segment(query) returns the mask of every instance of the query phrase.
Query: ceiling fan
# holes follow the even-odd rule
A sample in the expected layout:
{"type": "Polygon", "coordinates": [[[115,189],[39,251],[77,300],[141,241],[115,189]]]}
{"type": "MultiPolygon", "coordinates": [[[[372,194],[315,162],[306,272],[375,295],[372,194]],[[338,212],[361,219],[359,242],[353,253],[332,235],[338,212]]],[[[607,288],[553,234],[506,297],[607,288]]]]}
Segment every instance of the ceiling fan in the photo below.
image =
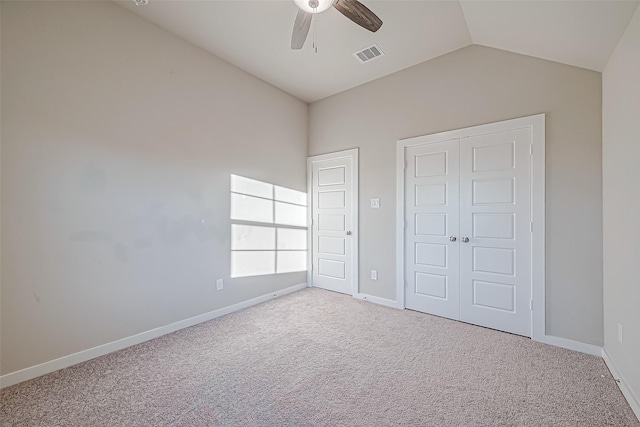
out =
{"type": "Polygon", "coordinates": [[[294,0],[299,9],[294,24],[291,42],[291,48],[295,50],[301,49],[305,42],[310,28],[313,15],[324,11],[328,9],[332,6],[350,20],[364,28],[372,32],[376,32],[383,24],[382,20],[369,9],[357,0],[294,0]]]}

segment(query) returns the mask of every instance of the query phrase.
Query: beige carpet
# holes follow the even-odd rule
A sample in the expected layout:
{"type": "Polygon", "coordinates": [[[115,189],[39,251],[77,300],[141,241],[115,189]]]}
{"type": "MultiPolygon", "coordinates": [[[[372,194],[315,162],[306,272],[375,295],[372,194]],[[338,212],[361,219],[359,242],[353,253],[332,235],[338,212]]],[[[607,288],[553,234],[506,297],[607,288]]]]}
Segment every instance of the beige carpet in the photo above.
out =
{"type": "Polygon", "coordinates": [[[0,426],[466,426],[640,426],[601,359],[533,342],[529,339],[414,312],[391,309],[322,290],[309,289],[5,389],[0,392],[0,426]]]}

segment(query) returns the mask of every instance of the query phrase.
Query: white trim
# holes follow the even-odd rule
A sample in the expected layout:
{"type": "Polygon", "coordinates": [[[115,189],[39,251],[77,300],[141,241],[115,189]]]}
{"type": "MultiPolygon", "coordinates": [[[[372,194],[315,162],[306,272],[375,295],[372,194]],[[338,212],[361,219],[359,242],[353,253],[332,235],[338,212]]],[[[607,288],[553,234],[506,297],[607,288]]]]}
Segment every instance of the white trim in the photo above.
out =
{"type": "Polygon", "coordinates": [[[404,158],[405,146],[402,141],[398,141],[396,148],[396,302],[403,308],[405,308],[405,276],[404,253],[405,241],[404,237],[405,231],[405,213],[404,215],[405,191],[404,172],[406,167],[404,158]]]}
{"type": "Polygon", "coordinates": [[[546,177],[545,162],[545,146],[546,142],[545,131],[546,127],[544,114],[528,117],[531,124],[532,139],[531,192],[532,197],[531,210],[531,219],[533,226],[531,245],[531,276],[533,308],[532,313],[532,340],[541,341],[546,336],[546,288],[545,213],[545,181],[546,177]]]}
{"type": "Polygon", "coordinates": [[[532,200],[531,220],[533,224],[532,241],[532,258],[531,262],[532,278],[531,282],[533,305],[531,338],[537,341],[545,342],[546,336],[545,301],[545,114],[540,114],[531,116],[422,136],[405,139],[397,141],[396,154],[396,299],[403,308],[405,306],[404,265],[404,213],[404,191],[405,149],[408,147],[505,131],[526,128],[531,130],[531,142],[533,147],[531,172],[532,200]]]}
{"type": "Polygon", "coordinates": [[[313,189],[312,184],[312,170],[310,156],[307,159],[307,283],[308,287],[313,287],[313,274],[312,276],[313,260],[313,226],[312,222],[313,218],[312,209],[312,193],[313,189]]]}
{"type": "Polygon", "coordinates": [[[303,283],[280,290],[196,316],[115,341],[65,356],[24,369],[0,376],[0,389],[25,381],[83,362],[138,344],[148,341],[173,332],[211,320],[290,293],[306,288],[307,284],[303,283]]]}
{"type": "Polygon", "coordinates": [[[635,394],[631,388],[627,384],[627,383],[620,373],[615,364],[608,354],[605,348],[603,348],[601,354],[602,357],[609,370],[616,381],[623,395],[629,404],[636,417],[640,420],[640,399],[635,394]]]}
{"type": "Polygon", "coordinates": [[[312,263],[313,259],[313,227],[312,223],[313,215],[313,189],[312,185],[313,171],[312,164],[319,161],[334,160],[344,158],[351,158],[352,168],[352,198],[351,202],[352,210],[352,268],[351,277],[353,278],[352,283],[351,295],[356,295],[359,291],[359,149],[356,148],[347,150],[307,157],[307,195],[308,201],[307,206],[308,226],[308,260],[307,281],[309,287],[313,287],[312,263]]]}
{"type": "Polygon", "coordinates": [[[536,341],[550,345],[567,349],[583,353],[600,357],[602,353],[602,347],[595,345],[572,340],[556,336],[548,335],[544,335],[541,340],[535,339],[536,341]]]}
{"type": "Polygon", "coordinates": [[[361,293],[357,293],[352,296],[357,299],[371,302],[377,304],[393,308],[400,309],[404,309],[403,305],[397,301],[379,297],[367,294],[361,293]]]}

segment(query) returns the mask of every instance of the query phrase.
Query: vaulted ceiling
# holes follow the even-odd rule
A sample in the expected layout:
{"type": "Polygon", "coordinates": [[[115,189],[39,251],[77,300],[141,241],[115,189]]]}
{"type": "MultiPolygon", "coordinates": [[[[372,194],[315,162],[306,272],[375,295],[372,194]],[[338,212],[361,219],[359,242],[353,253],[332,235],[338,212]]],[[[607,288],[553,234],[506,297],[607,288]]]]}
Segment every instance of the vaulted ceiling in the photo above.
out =
{"type": "Polygon", "coordinates": [[[372,33],[359,27],[332,8],[316,16],[304,48],[296,51],[290,49],[291,33],[297,10],[293,0],[213,0],[150,0],[147,6],[137,6],[129,0],[116,2],[121,6],[306,102],[312,102],[472,44],[488,46],[597,71],[602,71],[637,7],[638,1],[599,1],[595,0],[547,1],[394,1],[361,0],[385,22],[378,32],[372,33]],[[377,43],[386,55],[364,63],[357,61],[352,53],[377,43]],[[317,52],[312,47],[313,38],[317,43],[317,52]]]}

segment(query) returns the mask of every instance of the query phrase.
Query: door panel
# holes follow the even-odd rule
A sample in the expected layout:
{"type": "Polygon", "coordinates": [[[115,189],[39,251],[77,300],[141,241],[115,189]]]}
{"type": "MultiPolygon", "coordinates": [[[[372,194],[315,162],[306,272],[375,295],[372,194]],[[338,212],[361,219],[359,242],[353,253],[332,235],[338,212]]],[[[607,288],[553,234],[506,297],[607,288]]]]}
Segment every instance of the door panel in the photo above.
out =
{"type": "Polygon", "coordinates": [[[471,234],[473,238],[485,238],[502,239],[515,240],[515,215],[512,213],[472,213],[472,229],[471,234]]]}
{"type": "Polygon", "coordinates": [[[531,336],[531,319],[530,302],[531,296],[530,241],[530,129],[520,129],[461,139],[460,148],[460,236],[470,238],[468,243],[460,242],[460,320],[522,335],[531,336]]]}
{"type": "Polygon", "coordinates": [[[405,174],[406,197],[405,202],[406,227],[405,232],[405,303],[408,308],[455,319],[459,318],[458,261],[458,243],[449,241],[449,236],[458,236],[458,216],[459,144],[458,139],[437,143],[405,148],[406,169],[405,174]]]}
{"type": "Polygon", "coordinates": [[[324,254],[345,255],[345,238],[341,238],[322,236],[318,236],[318,254],[324,254]]]}
{"type": "Polygon", "coordinates": [[[348,294],[353,294],[353,241],[353,214],[352,197],[354,189],[352,176],[353,168],[353,157],[339,157],[331,159],[311,161],[312,219],[312,284],[317,287],[348,294]]]}
{"type": "Polygon", "coordinates": [[[323,191],[319,192],[318,197],[318,207],[322,209],[341,209],[345,207],[345,190],[339,190],[337,191],[323,191]]]}
{"type": "Polygon", "coordinates": [[[445,268],[447,267],[447,246],[442,244],[416,243],[415,246],[415,264],[421,265],[445,268]]]}
{"type": "Polygon", "coordinates": [[[338,231],[346,231],[346,226],[345,222],[346,218],[344,213],[337,214],[331,213],[325,213],[323,208],[317,208],[317,230],[321,232],[338,231]]]}

